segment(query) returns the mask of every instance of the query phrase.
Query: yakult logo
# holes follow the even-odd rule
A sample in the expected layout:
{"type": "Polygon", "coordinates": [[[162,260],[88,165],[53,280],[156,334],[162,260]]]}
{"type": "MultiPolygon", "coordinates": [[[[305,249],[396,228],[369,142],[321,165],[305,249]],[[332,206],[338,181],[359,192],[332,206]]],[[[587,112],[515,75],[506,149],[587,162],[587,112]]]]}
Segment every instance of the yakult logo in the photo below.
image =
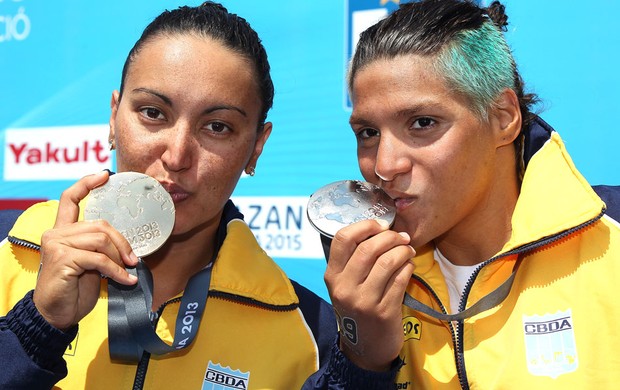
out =
{"type": "Polygon", "coordinates": [[[89,126],[76,126],[22,129],[7,129],[5,135],[4,166],[4,180],[74,180],[91,173],[111,168],[111,155],[107,148],[108,125],[91,125],[89,126]]]}

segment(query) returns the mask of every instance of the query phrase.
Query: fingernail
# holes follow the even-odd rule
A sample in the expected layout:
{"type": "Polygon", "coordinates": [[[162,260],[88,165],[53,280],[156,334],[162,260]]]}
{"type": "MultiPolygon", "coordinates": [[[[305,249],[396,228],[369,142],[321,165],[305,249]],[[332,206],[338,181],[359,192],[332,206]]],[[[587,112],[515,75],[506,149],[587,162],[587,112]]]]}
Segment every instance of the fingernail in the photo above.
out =
{"type": "Polygon", "coordinates": [[[139,261],[139,259],[132,250],[129,255],[130,258],[133,264],[136,265],[139,261]]]}
{"type": "Polygon", "coordinates": [[[380,224],[382,228],[387,229],[390,227],[390,224],[386,221],[382,219],[377,219],[376,221],[380,224]]]}
{"type": "Polygon", "coordinates": [[[137,276],[136,276],[132,274],[128,274],[128,277],[129,281],[133,283],[137,282],[138,279],[137,276]]]}
{"type": "Polygon", "coordinates": [[[399,232],[400,235],[409,241],[410,241],[410,237],[408,233],[406,232],[399,232]]]}

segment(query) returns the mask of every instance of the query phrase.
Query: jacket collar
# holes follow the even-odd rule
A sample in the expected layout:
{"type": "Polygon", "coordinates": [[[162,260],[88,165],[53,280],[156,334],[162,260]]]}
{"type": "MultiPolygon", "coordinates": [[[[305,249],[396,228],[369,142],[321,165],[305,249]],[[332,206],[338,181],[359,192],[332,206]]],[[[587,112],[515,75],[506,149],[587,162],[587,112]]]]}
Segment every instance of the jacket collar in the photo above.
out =
{"type": "Polygon", "coordinates": [[[44,232],[52,227],[55,220],[58,208],[58,201],[53,200],[34,204],[27,209],[18,217],[8,235],[33,244],[40,246],[41,242],[41,237],[44,232]]]}
{"type": "MultiPolygon", "coordinates": [[[[598,218],[605,208],[605,204],[575,167],[558,133],[540,118],[537,117],[525,134],[524,155],[526,170],[518,199],[512,218],[512,233],[509,240],[498,254],[508,252],[554,236],[598,218]]],[[[429,278],[433,276],[441,278],[440,274],[433,274],[432,270],[435,265],[432,243],[416,249],[416,274],[429,278]]]]}
{"type": "Polygon", "coordinates": [[[211,289],[221,292],[234,295],[261,302],[271,306],[285,306],[294,305],[300,303],[288,278],[280,268],[264,251],[259,245],[251,230],[243,220],[243,216],[230,200],[225,208],[220,227],[219,238],[223,238],[214,266],[211,284],[211,289]],[[224,229],[226,230],[226,235],[222,235],[224,229]]]}
{"type": "Polygon", "coordinates": [[[524,157],[526,169],[519,197],[512,218],[512,236],[501,251],[506,251],[565,231],[595,219],[604,211],[605,205],[574,165],[558,133],[540,118],[537,117],[525,134],[524,157]]]}

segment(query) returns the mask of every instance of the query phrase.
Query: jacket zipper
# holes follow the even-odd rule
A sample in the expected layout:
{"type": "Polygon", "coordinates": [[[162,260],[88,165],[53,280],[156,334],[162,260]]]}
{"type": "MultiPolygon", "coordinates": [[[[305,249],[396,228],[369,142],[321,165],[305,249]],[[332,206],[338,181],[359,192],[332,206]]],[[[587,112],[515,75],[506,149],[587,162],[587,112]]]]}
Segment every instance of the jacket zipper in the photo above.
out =
{"type": "MultiPolygon", "coordinates": [[[[514,255],[525,255],[543,247],[559,241],[567,237],[576,232],[586,228],[600,219],[605,213],[605,208],[603,208],[600,214],[592,219],[565,231],[522,246],[492,258],[480,264],[474,271],[468,280],[466,284],[464,292],[459,304],[459,311],[464,310],[470,292],[474,282],[482,268],[489,264],[502,258],[514,255]]],[[[464,357],[463,335],[464,327],[464,320],[460,320],[456,322],[456,332],[451,323],[449,323],[451,330],[454,349],[454,355],[457,373],[462,390],[470,390],[468,381],[464,357]]],[[[443,313],[447,314],[445,308],[436,294],[429,285],[418,276],[411,276],[425,286],[439,304],[443,313]]]]}
{"type": "Polygon", "coordinates": [[[10,243],[19,246],[36,251],[40,251],[40,245],[35,244],[31,242],[17,238],[12,236],[8,236],[7,238],[10,243]]]}
{"type": "MultiPolygon", "coordinates": [[[[412,278],[416,280],[421,284],[425,286],[427,290],[431,293],[434,299],[439,306],[443,314],[448,314],[445,307],[438,296],[428,283],[417,275],[412,275],[412,278]]],[[[452,321],[447,322],[449,327],[453,344],[453,345],[457,345],[456,332],[452,321]]],[[[456,359],[456,354],[455,357],[456,359]]]]}

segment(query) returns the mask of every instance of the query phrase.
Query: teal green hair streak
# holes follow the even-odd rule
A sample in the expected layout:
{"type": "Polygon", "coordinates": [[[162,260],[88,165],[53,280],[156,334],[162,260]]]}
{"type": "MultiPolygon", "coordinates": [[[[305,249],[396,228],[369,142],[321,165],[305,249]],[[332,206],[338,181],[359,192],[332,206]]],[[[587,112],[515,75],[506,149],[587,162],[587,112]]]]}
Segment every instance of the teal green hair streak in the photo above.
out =
{"type": "Polygon", "coordinates": [[[452,42],[439,53],[435,66],[438,73],[446,79],[448,86],[470,100],[471,108],[484,122],[488,119],[488,110],[502,91],[507,88],[514,88],[515,63],[510,50],[502,34],[495,26],[492,21],[488,20],[477,29],[461,31],[452,42]]]}

